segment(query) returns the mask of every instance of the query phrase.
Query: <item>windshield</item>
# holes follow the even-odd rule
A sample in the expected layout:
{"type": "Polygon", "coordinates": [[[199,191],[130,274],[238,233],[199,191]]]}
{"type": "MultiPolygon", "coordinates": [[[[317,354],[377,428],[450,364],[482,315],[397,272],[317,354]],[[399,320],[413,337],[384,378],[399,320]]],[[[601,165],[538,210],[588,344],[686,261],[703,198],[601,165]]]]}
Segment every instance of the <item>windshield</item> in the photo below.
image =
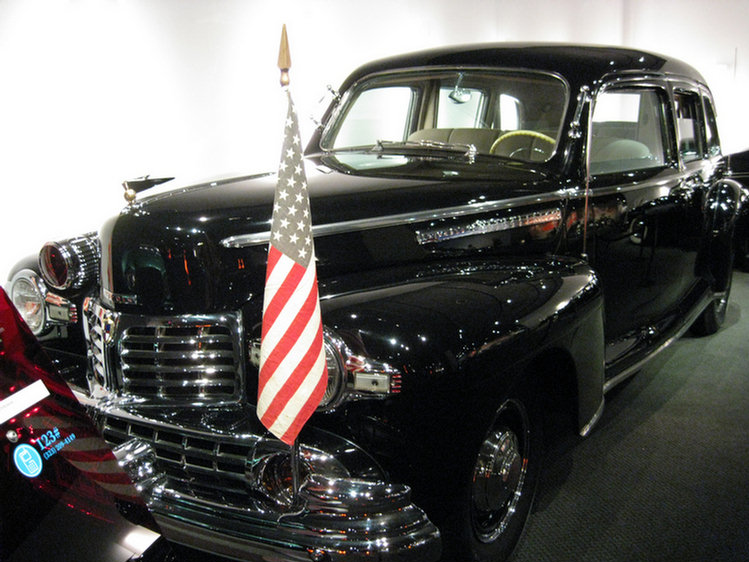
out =
{"type": "Polygon", "coordinates": [[[446,149],[452,147],[465,153],[492,155],[529,162],[545,162],[555,153],[567,102],[567,87],[563,80],[553,75],[519,70],[455,69],[423,70],[379,75],[358,83],[347,92],[340,107],[327,126],[322,139],[322,148],[331,151],[374,150],[402,151],[446,149]]]}

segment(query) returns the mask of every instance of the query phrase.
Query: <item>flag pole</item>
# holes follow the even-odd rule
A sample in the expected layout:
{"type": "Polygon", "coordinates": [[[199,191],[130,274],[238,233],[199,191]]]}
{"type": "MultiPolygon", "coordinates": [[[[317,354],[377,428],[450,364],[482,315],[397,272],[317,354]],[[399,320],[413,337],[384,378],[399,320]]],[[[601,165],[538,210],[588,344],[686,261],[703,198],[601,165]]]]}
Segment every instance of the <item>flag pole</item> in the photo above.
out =
{"type": "MultiPolygon", "coordinates": [[[[289,72],[291,65],[291,60],[286,25],[283,23],[278,59],[278,67],[280,71],[280,84],[283,89],[287,90],[290,84],[290,77],[289,72]]],[[[299,493],[301,486],[301,454],[299,440],[297,436],[292,443],[290,454],[291,454],[290,465],[292,480],[292,505],[297,505],[299,498],[299,493]]]]}
{"type": "Polygon", "coordinates": [[[287,96],[287,116],[284,127],[284,137],[273,206],[263,306],[261,348],[258,381],[257,415],[262,424],[276,437],[289,447],[293,502],[299,505],[305,472],[298,436],[304,425],[317,409],[324,395],[328,380],[323,331],[316,270],[309,196],[297,116],[290,94],[288,72],[291,65],[286,30],[284,25],[278,64],[281,71],[281,84],[287,96]]]}

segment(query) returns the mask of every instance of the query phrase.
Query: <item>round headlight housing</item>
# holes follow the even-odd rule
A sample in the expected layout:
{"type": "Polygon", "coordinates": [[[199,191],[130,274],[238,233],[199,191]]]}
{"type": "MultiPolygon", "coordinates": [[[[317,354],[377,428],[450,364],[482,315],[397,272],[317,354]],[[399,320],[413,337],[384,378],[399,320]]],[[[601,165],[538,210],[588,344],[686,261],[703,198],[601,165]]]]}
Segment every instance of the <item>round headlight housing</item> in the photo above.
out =
{"type": "Polygon", "coordinates": [[[39,264],[41,273],[45,281],[52,287],[58,290],[79,289],[86,283],[96,278],[100,256],[99,244],[95,232],[83,236],[58,242],[49,242],[43,246],[39,256],[39,264]]]}
{"type": "Polygon", "coordinates": [[[40,336],[46,331],[47,327],[45,302],[46,288],[43,282],[36,273],[30,270],[23,270],[14,276],[10,286],[10,297],[15,307],[34,335],[40,336]]]}
{"type": "Polygon", "coordinates": [[[44,245],[40,253],[40,258],[39,265],[46,281],[53,287],[57,289],[66,289],[70,287],[72,283],[72,277],[71,273],[74,267],[72,256],[62,247],[57,242],[51,242],[44,245]]]}
{"type": "Polygon", "coordinates": [[[346,375],[343,360],[337,346],[331,341],[329,333],[325,335],[324,342],[327,370],[327,384],[325,392],[317,410],[325,410],[330,408],[336,406],[343,393],[346,375]]]}

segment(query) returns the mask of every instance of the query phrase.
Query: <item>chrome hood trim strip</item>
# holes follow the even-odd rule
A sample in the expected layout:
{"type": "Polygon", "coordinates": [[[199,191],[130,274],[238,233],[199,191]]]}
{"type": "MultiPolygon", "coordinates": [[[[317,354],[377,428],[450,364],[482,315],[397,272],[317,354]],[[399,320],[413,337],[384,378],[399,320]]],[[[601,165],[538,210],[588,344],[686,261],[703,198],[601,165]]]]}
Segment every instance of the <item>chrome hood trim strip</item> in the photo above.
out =
{"type": "MultiPolygon", "coordinates": [[[[414,213],[406,213],[331,223],[313,226],[313,233],[315,237],[349,233],[381,228],[406,225],[457,217],[468,217],[479,214],[537,204],[558,203],[560,199],[573,199],[584,196],[584,188],[574,187],[520,197],[475,203],[414,213]]],[[[224,248],[244,248],[270,243],[270,231],[263,232],[236,235],[222,239],[220,243],[224,248]]],[[[672,180],[661,178],[623,187],[599,188],[595,190],[596,195],[606,195],[622,193],[647,187],[655,187],[667,190],[671,188],[672,180]]]]}
{"type": "MultiPolygon", "coordinates": [[[[469,204],[415,213],[407,213],[326,224],[313,226],[313,235],[317,237],[355,232],[373,229],[412,224],[433,220],[463,216],[469,216],[526,205],[558,202],[560,198],[567,197],[578,190],[558,190],[558,191],[542,193],[515,198],[469,204]]],[[[221,245],[226,248],[241,248],[267,244],[270,240],[270,231],[232,236],[221,240],[221,245]]]]}

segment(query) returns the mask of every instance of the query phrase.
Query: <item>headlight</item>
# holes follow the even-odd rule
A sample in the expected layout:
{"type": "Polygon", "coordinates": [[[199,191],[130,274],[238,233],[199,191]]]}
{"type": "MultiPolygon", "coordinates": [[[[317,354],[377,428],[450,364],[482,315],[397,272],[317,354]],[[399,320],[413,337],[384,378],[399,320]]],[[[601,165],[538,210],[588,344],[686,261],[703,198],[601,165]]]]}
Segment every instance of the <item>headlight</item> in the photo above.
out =
{"type": "Polygon", "coordinates": [[[58,290],[79,289],[86,283],[96,278],[100,256],[100,249],[96,233],[90,233],[79,237],[57,242],[50,242],[44,245],[40,253],[39,260],[40,270],[44,279],[49,285],[58,290]]]}
{"type": "MultiPolygon", "coordinates": [[[[355,342],[349,345],[331,329],[324,327],[324,345],[328,375],[327,388],[316,411],[331,411],[346,401],[353,400],[384,398],[401,392],[402,378],[401,372],[388,364],[369,357],[363,350],[359,350],[355,342]]],[[[259,369],[261,350],[261,340],[257,338],[249,341],[249,362],[259,369]]]]}
{"type": "Polygon", "coordinates": [[[326,357],[327,373],[327,385],[326,390],[317,409],[323,410],[327,408],[331,405],[336,405],[343,392],[345,381],[345,372],[343,363],[343,359],[337,347],[331,340],[328,334],[324,339],[324,345],[326,357]]]}
{"type": "Polygon", "coordinates": [[[40,278],[32,270],[24,270],[15,275],[11,283],[10,290],[11,300],[30,329],[37,336],[42,334],[46,329],[46,322],[45,299],[46,290],[40,278]]]}
{"type": "Polygon", "coordinates": [[[34,335],[39,336],[45,335],[54,327],[74,324],[78,323],[78,315],[77,306],[71,301],[49,291],[44,281],[34,270],[24,269],[17,272],[10,282],[9,291],[12,302],[34,335]]]}

